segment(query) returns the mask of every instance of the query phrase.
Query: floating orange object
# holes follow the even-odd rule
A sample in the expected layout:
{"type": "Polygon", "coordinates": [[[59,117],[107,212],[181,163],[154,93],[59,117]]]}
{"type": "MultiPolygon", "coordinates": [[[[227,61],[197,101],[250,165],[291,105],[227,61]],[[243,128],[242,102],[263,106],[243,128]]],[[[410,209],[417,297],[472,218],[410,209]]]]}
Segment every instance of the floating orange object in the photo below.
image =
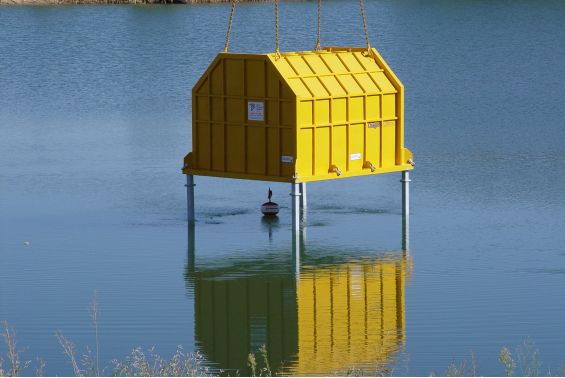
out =
{"type": "Polygon", "coordinates": [[[269,193],[268,197],[269,201],[261,205],[261,212],[265,215],[276,215],[280,211],[280,207],[277,203],[271,202],[272,192],[269,187],[269,193]]]}

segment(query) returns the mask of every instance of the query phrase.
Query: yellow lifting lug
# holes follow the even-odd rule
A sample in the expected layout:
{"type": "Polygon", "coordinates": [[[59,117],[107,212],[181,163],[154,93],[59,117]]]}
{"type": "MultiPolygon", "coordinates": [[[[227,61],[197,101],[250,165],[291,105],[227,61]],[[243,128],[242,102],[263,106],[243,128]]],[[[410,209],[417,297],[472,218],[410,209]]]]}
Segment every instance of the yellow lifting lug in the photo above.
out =
{"type": "Polygon", "coordinates": [[[331,167],[331,171],[335,171],[337,175],[338,176],[339,176],[343,173],[342,172],[337,166],[333,165],[331,167]]]}

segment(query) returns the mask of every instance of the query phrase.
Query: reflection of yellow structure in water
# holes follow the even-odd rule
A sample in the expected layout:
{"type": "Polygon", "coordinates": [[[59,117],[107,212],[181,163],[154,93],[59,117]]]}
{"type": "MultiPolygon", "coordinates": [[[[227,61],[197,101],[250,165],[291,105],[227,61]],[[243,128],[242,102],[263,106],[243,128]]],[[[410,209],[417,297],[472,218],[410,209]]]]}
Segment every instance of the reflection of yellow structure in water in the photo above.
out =
{"type": "Polygon", "coordinates": [[[310,270],[303,268],[297,288],[298,318],[299,322],[298,331],[298,360],[291,370],[299,374],[317,373],[328,374],[350,366],[370,366],[376,359],[390,361],[399,352],[404,343],[404,292],[407,269],[407,257],[376,262],[347,263],[326,268],[318,268],[310,270]]]}
{"type": "Polygon", "coordinates": [[[404,345],[404,289],[410,263],[409,258],[400,251],[380,260],[360,260],[313,267],[303,267],[298,277],[291,273],[271,272],[265,271],[255,274],[246,269],[228,268],[188,273],[188,281],[194,280],[195,302],[195,334],[197,343],[205,354],[222,369],[238,369],[241,375],[249,375],[246,364],[248,352],[256,352],[262,344],[267,346],[271,366],[276,373],[284,360],[285,372],[298,375],[319,374],[329,374],[353,365],[357,367],[368,366],[377,358],[381,361],[393,361],[404,345]]]}

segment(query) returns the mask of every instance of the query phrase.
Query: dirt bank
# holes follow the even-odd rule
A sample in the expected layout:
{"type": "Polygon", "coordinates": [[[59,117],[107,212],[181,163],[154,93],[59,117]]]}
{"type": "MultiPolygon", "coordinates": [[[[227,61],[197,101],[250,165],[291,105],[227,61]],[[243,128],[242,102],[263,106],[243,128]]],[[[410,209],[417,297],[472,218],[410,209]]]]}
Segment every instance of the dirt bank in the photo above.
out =
{"type": "MultiPolygon", "coordinates": [[[[0,0],[0,5],[55,5],[59,4],[63,5],[76,4],[166,4],[185,4],[230,2],[233,0],[0,0]]],[[[271,1],[273,0],[237,0],[237,2],[248,2],[271,1]]]]}

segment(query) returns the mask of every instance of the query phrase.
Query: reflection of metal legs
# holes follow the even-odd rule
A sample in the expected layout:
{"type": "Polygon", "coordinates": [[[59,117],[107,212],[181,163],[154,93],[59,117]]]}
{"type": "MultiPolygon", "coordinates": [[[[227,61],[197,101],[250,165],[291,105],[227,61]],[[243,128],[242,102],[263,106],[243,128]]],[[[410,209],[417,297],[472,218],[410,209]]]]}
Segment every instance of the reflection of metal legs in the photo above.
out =
{"type": "Polygon", "coordinates": [[[409,246],[409,216],[407,215],[403,215],[402,220],[402,250],[405,251],[409,251],[410,247],[409,246]]]}
{"type": "Polygon", "coordinates": [[[187,270],[190,272],[194,271],[195,261],[195,226],[193,222],[189,222],[188,227],[187,253],[187,270]]]}
{"type": "Polygon", "coordinates": [[[404,215],[408,215],[409,213],[409,181],[410,183],[409,175],[409,171],[403,171],[402,174],[402,181],[401,179],[402,185],[402,214],[404,215]]]}
{"type": "Polygon", "coordinates": [[[186,183],[187,191],[187,206],[188,222],[190,223],[194,223],[195,219],[194,204],[194,185],[195,187],[193,175],[187,175],[187,185],[186,183]]]}
{"type": "Polygon", "coordinates": [[[306,188],[306,183],[300,183],[300,194],[301,192],[300,201],[300,206],[301,208],[305,208],[307,207],[306,188]]]}
{"type": "Polygon", "coordinates": [[[292,209],[292,230],[294,231],[298,231],[299,229],[299,202],[300,192],[299,183],[292,183],[291,201],[292,201],[291,205],[292,209]]]}
{"type": "Polygon", "coordinates": [[[300,231],[298,230],[293,230],[292,233],[292,263],[293,269],[296,274],[300,274],[300,252],[301,248],[300,237],[300,231]]]}

